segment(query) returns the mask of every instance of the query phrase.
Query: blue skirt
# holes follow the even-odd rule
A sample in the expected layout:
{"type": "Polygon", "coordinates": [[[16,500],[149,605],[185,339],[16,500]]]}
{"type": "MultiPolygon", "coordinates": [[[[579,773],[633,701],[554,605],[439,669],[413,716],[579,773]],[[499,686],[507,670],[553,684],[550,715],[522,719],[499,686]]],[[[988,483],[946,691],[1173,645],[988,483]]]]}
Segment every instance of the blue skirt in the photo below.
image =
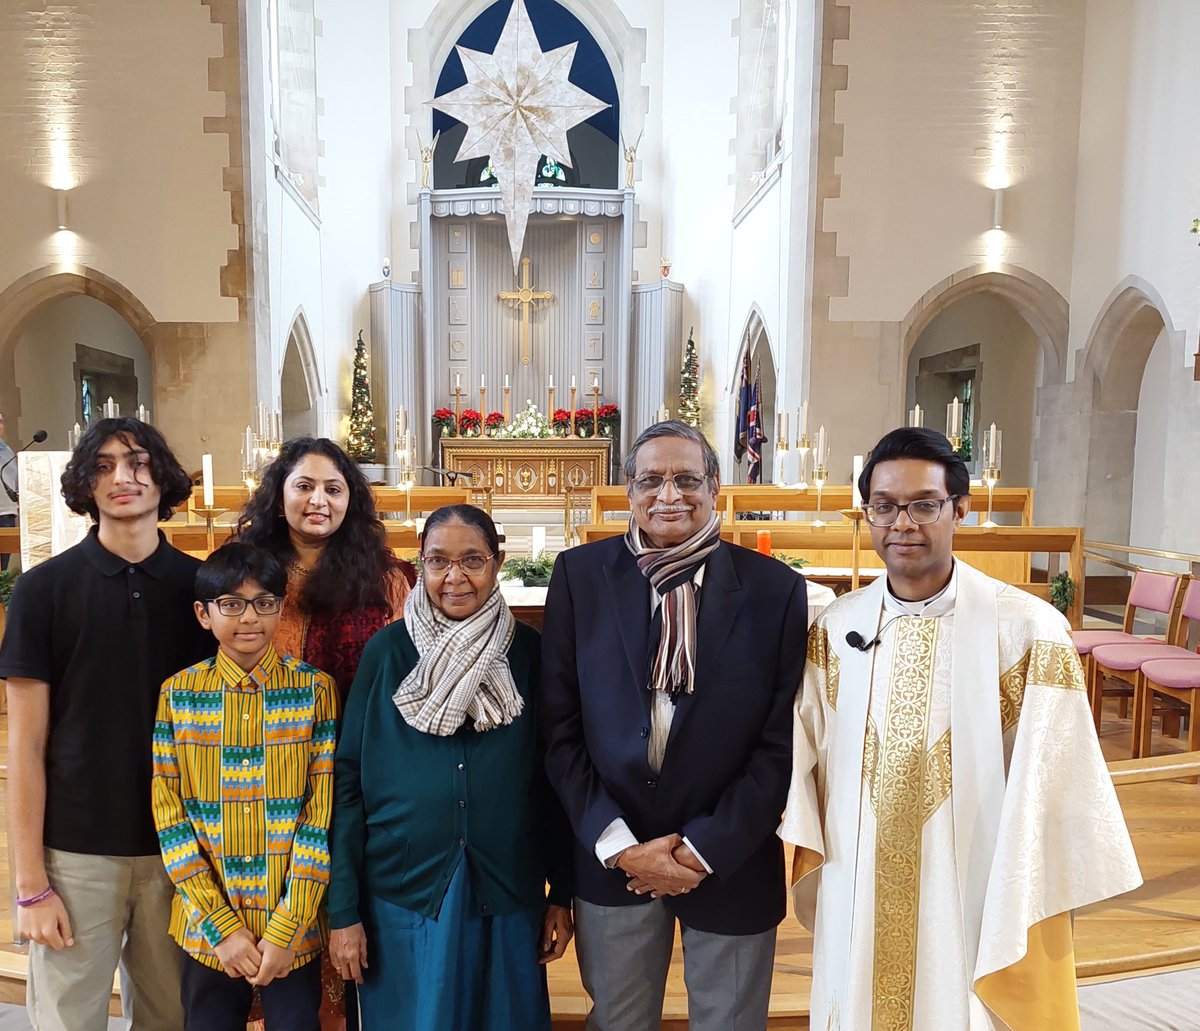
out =
{"type": "Polygon", "coordinates": [[[358,989],[362,1031],[551,1031],[545,969],[537,962],[544,906],[501,916],[480,916],[465,857],[454,871],[437,920],[371,896],[367,926],[368,962],[363,985],[358,989]]]}

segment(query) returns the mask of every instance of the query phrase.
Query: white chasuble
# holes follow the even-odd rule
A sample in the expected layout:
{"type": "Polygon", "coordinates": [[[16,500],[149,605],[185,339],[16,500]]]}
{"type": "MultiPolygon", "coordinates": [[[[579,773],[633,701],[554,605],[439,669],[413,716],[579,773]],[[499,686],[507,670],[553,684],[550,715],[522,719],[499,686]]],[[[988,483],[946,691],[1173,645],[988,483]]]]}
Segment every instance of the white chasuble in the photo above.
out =
{"type": "Polygon", "coordinates": [[[1082,674],[1064,618],[1047,604],[957,562],[951,585],[923,607],[888,597],[885,578],[830,605],[813,627],[795,722],[793,780],[780,836],[797,846],[794,891],[797,914],[814,935],[814,967],[810,1022],[813,1029],[904,1031],[1064,1030],[1078,1025],[1069,911],[1131,889],[1142,879],[1092,724],[1082,674]],[[882,629],[881,643],[866,654],[845,643],[851,630],[870,640],[882,629]]]}

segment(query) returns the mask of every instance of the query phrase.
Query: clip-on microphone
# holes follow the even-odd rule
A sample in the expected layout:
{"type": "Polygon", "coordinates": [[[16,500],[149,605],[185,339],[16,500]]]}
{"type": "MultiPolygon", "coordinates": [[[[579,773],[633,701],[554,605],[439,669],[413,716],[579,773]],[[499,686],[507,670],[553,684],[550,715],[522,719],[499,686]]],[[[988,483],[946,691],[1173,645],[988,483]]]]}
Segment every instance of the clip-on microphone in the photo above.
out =
{"type": "Polygon", "coordinates": [[[846,634],[845,640],[848,645],[862,652],[866,652],[880,644],[884,631],[897,619],[902,617],[895,615],[882,626],[876,636],[871,641],[865,641],[862,635],[857,631],[851,631],[846,634]]]}

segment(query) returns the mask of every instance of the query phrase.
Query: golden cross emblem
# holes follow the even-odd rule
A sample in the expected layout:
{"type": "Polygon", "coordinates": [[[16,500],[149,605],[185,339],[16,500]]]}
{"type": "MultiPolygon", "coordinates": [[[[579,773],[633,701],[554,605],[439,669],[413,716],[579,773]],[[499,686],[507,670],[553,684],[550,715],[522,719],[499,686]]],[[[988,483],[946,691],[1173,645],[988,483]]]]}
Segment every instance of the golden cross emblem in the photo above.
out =
{"type": "Polygon", "coordinates": [[[513,291],[503,291],[498,294],[499,299],[510,302],[514,306],[521,305],[521,364],[526,365],[530,364],[529,346],[530,314],[531,308],[539,301],[552,299],[553,295],[550,291],[534,291],[530,284],[530,260],[527,256],[521,260],[521,280],[520,289],[513,291]]]}

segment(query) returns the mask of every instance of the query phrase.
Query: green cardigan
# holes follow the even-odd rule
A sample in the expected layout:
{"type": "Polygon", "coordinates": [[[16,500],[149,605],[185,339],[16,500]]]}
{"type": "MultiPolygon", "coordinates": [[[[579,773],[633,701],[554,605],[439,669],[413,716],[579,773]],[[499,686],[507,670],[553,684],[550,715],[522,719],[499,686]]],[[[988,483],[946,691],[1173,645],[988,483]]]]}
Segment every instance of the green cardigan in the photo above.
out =
{"type": "Polygon", "coordinates": [[[436,919],[455,867],[465,853],[480,915],[501,915],[545,903],[548,878],[551,902],[568,906],[572,895],[570,825],[545,777],[536,710],[536,694],[540,657],[538,632],[519,621],[507,656],[525,708],[513,723],[484,733],[467,726],[446,737],[418,732],[403,720],[391,698],[419,658],[403,620],[380,630],[366,645],[345,709],[336,756],[334,810],[330,838],[332,865],[328,899],[329,926],[340,929],[361,922],[368,894],[436,919]]]}

